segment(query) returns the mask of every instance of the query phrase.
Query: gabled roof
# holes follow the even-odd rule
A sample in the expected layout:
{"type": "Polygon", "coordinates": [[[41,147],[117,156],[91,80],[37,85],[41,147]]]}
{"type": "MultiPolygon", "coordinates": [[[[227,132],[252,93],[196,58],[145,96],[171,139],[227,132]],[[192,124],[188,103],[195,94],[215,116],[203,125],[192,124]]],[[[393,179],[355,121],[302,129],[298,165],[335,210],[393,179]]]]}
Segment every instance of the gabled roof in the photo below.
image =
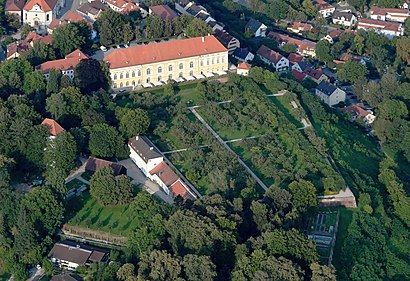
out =
{"type": "Polygon", "coordinates": [[[233,56],[240,59],[245,60],[248,55],[248,54],[252,53],[247,49],[241,48],[236,48],[232,54],[232,56],[233,56]]]}
{"type": "Polygon", "coordinates": [[[123,165],[109,161],[93,157],[89,157],[89,158],[86,163],[85,170],[95,172],[104,167],[110,167],[113,171],[113,175],[116,176],[126,173],[126,169],[123,165]]]}
{"type": "Polygon", "coordinates": [[[257,54],[270,61],[276,64],[278,62],[283,58],[283,56],[277,52],[274,51],[264,45],[263,45],[258,49],[257,54]]]}
{"type": "Polygon", "coordinates": [[[107,11],[109,8],[103,4],[100,0],[95,0],[91,2],[87,2],[81,6],[76,10],[84,14],[88,14],[88,13],[97,15],[98,13],[98,11],[107,11]]]}
{"type": "Polygon", "coordinates": [[[96,252],[95,258],[96,256],[99,259],[93,260],[99,262],[103,260],[108,253],[107,251],[99,248],[90,246],[82,245],[81,246],[73,242],[69,241],[64,241],[55,244],[51,250],[48,255],[49,258],[54,258],[60,260],[67,261],[81,265],[84,265],[88,260],[92,260],[89,258],[96,252]]]}
{"type": "Polygon", "coordinates": [[[151,12],[161,17],[162,20],[172,20],[178,17],[177,13],[167,5],[158,5],[154,6],[150,6],[149,8],[151,12]]]}
{"type": "Polygon", "coordinates": [[[78,279],[77,279],[72,276],[68,274],[59,274],[61,275],[56,275],[51,278],[51,281],[78,281],[78,279]]]}
{"type": "Polygon", "coordinates": [[[232,41],[230,40],[237,39],[231,35],[227,32],[219,30],[216,30],[215,32],[215,36],[217,37],[220,42],[226,46],[232,41]]]}
{"type": "Polygon", "coordinates": [[[128,143],[130,146],[143,160],[146,163],[151,159],[162,157],[162,154],[154,147],[149,139],[145,136],[135,136],[137,137],[130,138],[128,143]]]}
{"type": "Polygon", "coordinates": [[[150,171],[148,172],[152,175],[157,175],[165,185],[169,187],[170,186],[178,180],[179,178],[171,168],[163,161],[150,171]]]}
{"type": "Polygon", "coordinates": [[[293,63],[299,63],[305,60],[305,58],[301,55],[294,53],[290,53],[288,57],[288,60],[293,63]]]}
{"type": "Polygon", "coordinates": [[[158,43],[156,44],[144,45],[121,49],[117,49],[104,58],[104,61],[108,62],[111,69],[126,67],[136,65],[141,65],[151,63],[166,61],[216,53],[228,51],[212,34],[208,36],[200,37],[158,43]]]}
{"type": "Polygon", "coordinates": [[[8,0],[6,1],[5,10],[7,12],[18,11],[22,11],[26,2],[26,0],[8,0]]]}
{"type": "Polygon", "coordinates": [[[303,81],[306,77],[306,75],[305,74],[294,69],[292,69],[291,73],[294,78],[295,76],[295,79],[299,82],[303,81]]]}
{"type": "Polygon", "coordinates": [[[36,5],[39,5],[42,11],[47,12],[52,11],[57,3],[57,0],[30,0],[25,4],[24,9],[24,10],[29,11],[36,5]]]}
{"type": "Polygon", "coordinates": [[[343,32],[344,31],[340,29],[336,29],[336,30],[331,31],[328,35],[334,40],[338,38],[343,32]]]}
{"type": "Polygon", "coordinates": [[[245,26],[245,30],[250,30],[254,33],[256,33],[256,32],[263,24],[257,20],[253,19],[252,17],[245,26]]]}
{"type": "Polygon", "coordinates": [[[60,125],[53,119],[47,118],[46,118],[42,121],[41,125],[47,126],[49,130],[50,135],[55,136],[56,136],[63,131],[64,131],[64,128],[60,125]]]}
{"type": "Polygon", "coordinates": [[[90,23],[85,17],[81,15],[78,12],[70,10],[64,15],[63,19],[69,23],[74,22],[78,22],[83,20],[90,24],[90,23]]]}
{"type": "Polygon", "coordinates": [[[322,70],[320,69],[315,69],[311,67],[306,67],[304,71],[302,72],[308,76],[313,78],[317,80],[321,78],[322,76],[323,75],[324,75],[322,70]]]}
{"type": "Polygon", "coordinates": [[[251,64],[250,64],[246,62],[244,62],[240,63],[237,67],[237,69],[242,69],[247,70],[251,69],[251,64]]]}
{"type": "Polygon", "coordinates": [[[323,81],[322,80],[316,88],[316,89],[328,96],[332,95],[338,88],[335,86],[329,83],[323,81]]]}
{"type": "Polygon", "coordinates": [[[333,19],[337,19],[341,20],[343,17],[345,21],[351,21],[354,15],[351,13],[345,12],[335,11],[332,16],[333,19]]]}
{"type": "Polygon", "coordinates": [[[290,28],[293,29],[303,31],[310,31],[313,27],[312,25],[308,23],[298,22],[293,22],[290,28]]]}
{"type": "Polygon", "coordinates": [[[68,23],[60,19],[54,18],[53,18],[49,25],[46,27],[51,30],[55,30],[58,27],[66,24],[68,23]]]}
{"type": "Polygon", "coordinates": [[[49,69],[63,70],[67,70],[74,69],[77,65],[82,59],[89,59],[89,57],[85,54],[79,50],[78,49],[67,55],[64,59],[61,59],[50,61],[45,62],[41,64],[37,67],[43,74],[47,73],[51,70],[49,69]]]}
{"type": "Polygon", "coordinates": [[[354,114],[359,117],[364,118],[371,113],[368,112],[364,109],[358,105],[356,104],[354,104],[354,105],[342,108],[341,110],[345,112],[350,112],[348,113],[354,114]]]}
{"type": "Polygon", "coordinates": [[[372,8],[371,6],[370,13],[372,15],[379,15],[384,16],[388,14],[396,14],[400,15],[407,16],[409,15],[409,11],[407,9],[389,8],[382,8],[374,6],[372,8]]]}
{"type": "Polygon", "coordinates": [[[181,179],[178,179],[177,181],[173,183],[170,187],[170,191],[174,197],[179,196],[181,196],[182,197],[184,201],[188,199],[194,199],[194,195],[193,197],[185,183],[183,183],[181,179]]]}
{"type": "Polygon", "coordinates": [[[313,42],[308,40],[301,40],[291,37],[290,36],[271,31],[271,32],[268,33],[268,36],[275,40],[278,44],[293,44],[297,46],[299,50],[298,51],[315,49],[316,43],[313,42]]]}
{"type": "Polygon", "coordinates": [[[358,24],[358,26],[366,29],[373,29],[388,30],[396,32],[400,32],[402,27],[402,24],[393,22],[389,22],[365,18],[361,18],[358,24]]]}

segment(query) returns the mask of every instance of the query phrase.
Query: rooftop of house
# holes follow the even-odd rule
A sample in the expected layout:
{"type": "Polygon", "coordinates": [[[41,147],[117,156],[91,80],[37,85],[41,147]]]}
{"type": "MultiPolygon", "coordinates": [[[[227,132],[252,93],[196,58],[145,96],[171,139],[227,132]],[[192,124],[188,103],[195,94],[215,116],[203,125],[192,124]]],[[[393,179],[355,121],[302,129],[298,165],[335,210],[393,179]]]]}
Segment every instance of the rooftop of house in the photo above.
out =
{"type": "Polygon", "coordinates": [[[313,78],[317,80],[319,79],[324,75],[322,70],[320,69],[316,69],[312,67],[306,67],[303,72],[305,74],[308,76],[313,78]]]}
{"type": "Polygon", "coordinates": [[[302,72],[300,72],[294,69],[292,69],[291,73],[294,78],[299,82],[303,81],[306,77],[306,75],[302,72]]]}
{"type": "Polygon", "coordinates": [[[250,66],[252,65],[246,62],[241,62],[243,63],[238,64],[237,69],[240,69],[247,70],[251,69],[252,66],[250,66]]]}
{"type": "Polygon", "coordinates": [[[290,53],[288,56],[288,60],[292,63],[299,63],[305,60],[305,59],[306,58],[301,55],[294,53],[290,53]]]}
{"type": "Polygon", "coordinates": [[[359,106],[360,105],[355,104],[347,107],[342,108],[341,110],[345,112],[350,112],[348,113],[353,114],[362,118],[363,118],[369,115],[370,113],[366,111],[366,110],[359,106]]]}
{"type": "Polygon", "coordinates": [[[77,281],[80,279],[77,279],[72,276],[68,274],[58,274],[60,275],[56,275],[51,278],[51,281],[77,281]]]}
{"type": "Polygon", "coordinates": [[[172,20],[178,17],[177,13],[167,5],[156,5],[154,6],[150,6],[149,9],[151,12],[161,17],[163,21],[164,20],[172,20]]]}
{"type": "Polygon", "coordinates": [[[47,126],[49,130],[50,135],[55,136],[56,136],[63,131],[64,131],[64,129],[60,124],[59,126],[58,122],[53,119],[47,118],[46,118],[42,121],[41,125],[47,126]]]}
{"type": "Polygon", "coordinates": [[[331,84],[324,81],[323,81],[319,83],[319,85],[315,88],[324,94],[328,96],[332,95],[338,88],[335,86],[331,84]]]}
{"type": "Polygon", "coordinates": [[[41,64],[37,67],[43,74],[47,73],[52,69],[67,70],[74,69],[79,62],[83,59],[89,59],[89,57],[85,54],[79,50],[78,49],[65,56],[65,58],[63,59],[54,60],[45,62],[41,64]]]}
{"type": "Polygon", "coordinates": [[[248,29],[255,33],[263,24],[257,20],[256,20],[252,18],[251,18],[245,26],[245,30],[249,30],[248,29]]]}
{"type": "Polygon", "coordinates": [[[73,11],[71,10],[67,12],[63,17],[64,20],[69,23],[72,22],[78,22],[83,20],[87,22],[90,26],[92,24],[89,20],[82,15],[76,11],[73,11]]]}
{"type": "Polygon", "coordinates": [[[29,0],[25,5],[23,9],[27,11],[28,11],[32,10],[35,5],[37,5],[40,7],[42,11],[47,12],[52,11],[56,5],[58,1],[56,0],[29,0]]]}
{"type": "Polygon", "coordinates": [[[78,11],[84,14],[90,14],[97,15],[99,11],[105,11],[109,9],[108,7],[103,4],[100,0],[93,0],[95,1],[87,2],[78,8],[78,11]]]}
{"type": "Polygon", "coordinates": [[[340,19],[344,18],[346,20],[351,21],[354,16],[352,13],[346,12],[335,11],[332,16],[333,19],[340,19]]]}
{"type": "Polygon", "coordinates": [[[313,27],[312,25],[308,23],[298,22],[293,22],[291,26],[289,27],[292,29],[303,31],[310,31],[313,27]]]}
{"type": "Polygon", "coordinates": [[[334,9],[335,7],[327,2],[323,0],[315,0],[311,3],[313,3],[313,5],[317,6],[319,10],[323,10],[334,9]]]}
{"type": "Polygon", "coordinates": [[[96,262],[100,262],[104,260],[108,253],[108,251],[95,247],[88,246],[84,245],[79,245],[76,243],[68,241],[61,241],[63,242],[56,243],[51,250],[48,255],[49,258],[53,258],[55,259],[67,261],[81,265],[85,264],[89,261],[96,262]]]}
{"type": "Polygon", "coordinates": [[[163,161],[155,167],[150,171],[148,172],[152,175],[157,175],[165,185],[169,187],[170,186],[178,180],[179,178],[173,170],[163,161]]]}
{"type": "Polygon", "coordinates": [[[141,5],[140,7],[139,5],[134,3],[135,2],[126,2],[124,6],[122,8],[121,12],[122,14],[126,14],[132,11],[142,11],[141,5]]]}
{"type": "Polygon", "coordinates": [[[344,31],[340,29],[336,29],[332,31],[327,35],[329,36],[334,40],[338,38],[343,32],[344,31]]]}
{"type": "Polygon", "coordinates": [[[111,69],[120,68],[135,65],[141,65],[151,63],[166,61],[191,57],[228,51],[212,34],[208,36],[200,37],[158,43],[154,44],[137,46],[123,49],[117,49],[104,58],[104,61],[108,62],[111,69]]]}
{"type": "Polygon", "coordinates": [[[7,0],[5,6],[5,10],[6,12],[17,11],[22,11],[26,2],[26,0],[7,0]]]}
{"type": "Polygon", "coordinates": [[[67,24],[67,22],[63,20],[55,18],[53,18],[49,25],[46,27],[51,30],[55,30],[57,27],[67,24]]]}
{"type": "Polygon", "coordinates": [[[85,166],[85,170],[94,172],[104,167],[110,167],[113,171],[113,176],[117,176],[121,174],[126,171],[126,168],[122,165],[121,164],[93,157],[89,157],[87,161],[85,166]]]}
{"type": "Polygon", "coordinates": [[[179,196],[181,196],[182,197],[184,201],[188,199],[194,199],[194,198],[185,183],[183,183],[181,179],[178,179],[177,181],[173,183],[170,187],[170,191],[174,197],[179,196]]]}
{"type": "Polygon", "coordinates": [[[293,44],[298,46],[299,50],[303,50],[314,49],[316,45],[317,44],[313,42],[308,40],[302,40],[291,37],[290,36],[271,31],[271,32],[268,33],[268,36],[275,40],[278,44],[293,44]]]}
{"type": "Polygon", "coordinates": [[[384,16],[388,14],[397,14],[407,16],[409,15],[409,10],[405,9],[391,8],[381,8],[376,6],[372,6],[370,10],[370,15],[380,15],[384,16]]]}
{"type": "Polygon", "coordinates": [[[215,32],[215,36],[217,37],[220,42],[226,46],[230,43],[232,39],[237,39],[235,38],[227,32],[219,30],[216,30],[215,32]]]}
{"type": "Polygon", "coordinates": [[[251,52],[248,49],[244,48],[236,48],[232,54],[232,56],[245,60],[248,55],[251,52]]]}
{"type": "Polygon", "coordinates": [[[361,18],[359,21],[358,26],[365,28],[373,28],[387,30],[398,32],[401,30],[402,26],[402,24],[393,22],[390,22],[377,20],[365,18],[361,18]]]}
{"type": "Polygon", "coordinates": [[[284,57],[279,53],[273,50],[272,50],[264,45],[263,45],[257,50],[257,54],[272,62],[276,63],[284,57]]]}
{"type": "Polygon", "coordinates": [[[151,159],[162,157],[162,155],[159,150],[158,150],[154,147],[149,139],[145,136],[135,136],[137,137],[130,138],[128,143],[130,146],[146,163],[151,159]]]}

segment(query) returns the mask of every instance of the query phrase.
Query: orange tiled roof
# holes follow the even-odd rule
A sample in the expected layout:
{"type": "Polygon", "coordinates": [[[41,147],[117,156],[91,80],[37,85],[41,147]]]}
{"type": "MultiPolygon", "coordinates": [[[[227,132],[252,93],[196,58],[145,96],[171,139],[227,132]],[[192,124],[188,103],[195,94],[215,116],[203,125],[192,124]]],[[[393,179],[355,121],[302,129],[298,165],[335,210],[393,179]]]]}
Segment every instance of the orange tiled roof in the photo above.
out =
{"type": "Polygon", "coordinates": [[[88,21],[85,18],[77,12],[71,10],[67,12],[64,17],[64,20],[68,22],[78,22],[82,20],[88,21]]]}
{"type": "Polygon", "coordinates": [[[250,64],[246,62],[243,62],[239,64],[237,68],[239,69],[243,69],[248,70],[252,67],[251,66],[250,64]]]}
{"type": "Polygon", "coordinates": [[[41,64],[37,67],[42,73],[47,73],[52,69],[67,70],[75,68],[75,67],[82,59],[86,59],[90,58],[78,49],[67,55],[64,59],[61,59],[50,61],[45,62],[41,64]]]}
{"type": "Polygon", "coordinates": [[[182,197],[184,201],[188,199],[193,199],[193,197],[188,190],[190,189],[179,179],[171,185],[170,190],[170,191],[174,197],[178,196],[178,195],[182,197]]]}
{"type": "Polygon", "coordinates": [[[35,5],[39,5],[42,10],[42,11],[46,12],[51,11],[53,10],[57,2],[57,0],[30,0],[25,4],[24,9],[25,10],[30,11],[35,5]]]}
{"type": "Polygon", "coordinates": [[[50,135],[55,136],[56,136],[63,131],[64,131],[64,128],[59,125],[55,120],[47,118],[45,118],[41,124],[42,125],[44,125],[48,127],[50,135]]]}
{"type": "Polygon", "coordinates": [[[288,57],[288,60],[293,63],[296,63],[304,61],[306,59],[303,56],[295,53],[290,53],[288,57]]]}
{"type": "Polygon", "coordinates": [[[212,35],[208,36],[184,39],[147,45],[137,46],[129,48],[115,50],[110,54],[104,58],[104,61],[109,62],[111,69],[120,68],[135,65],[139,65],[157,62],[166,61],[203,55],[221,52],[227,52],[227,49],[212,35]]]}
{"type": "Polygon", "coordinates": [[[161,17],[163,21],[164,20],[172,20],[178,17],[178,16],[175,11],[171,9],[168,5],[155,5],[148,8],[152,11],[151,12],[161,17]]]}
{"type": "Polygon", "coordinates": [[[306,75],[305,74],[298,71],[294,69],[292,69],[291,73],[293,77],[295,77],[296,80],[300,82],[304,80],[306,77],[306,75]]]}
{"type": "Polygon", "coordinates": [[[374,29],[372,28],[388,30],[398,32],[400,32],[400,30],[402,26],[400,23],[390,22],[383,21],[370,19],[366,18],[361,18],[358,24],[359,27],[362,27],[368,29],[374,29]]]}
{"type": "Polygon", "coordinates": [[[374,6],[370,9],[370,14],[373,15],[378,15],[397,14],[402,14],[402,16],[407,16],[409,15],[409,11],[407,9],[389,8],[382,8],[374,6]]]}
{"type": "Polygon", "coordinates": [[[263,57],[272,62],[277,63],[281,58],[282,60],[283,56],[277,52],[274,51],[264,45],[263,45],[257,50],[257,54],[263,57]]]}
{"type": "Polygon", "coordinates": [[[163,161],[161,163],[154,168],[149,172],[152,175],[157,175],[166,186],[170,186],[178,180],[179,178],[171,168],[163,161]]]}
{"type": "Polygon", "coordinates": [[[8,0],[6,1],[5,10],[6,12],[11,11],[22,11],[25,4],[25,0],[8,0]]]}

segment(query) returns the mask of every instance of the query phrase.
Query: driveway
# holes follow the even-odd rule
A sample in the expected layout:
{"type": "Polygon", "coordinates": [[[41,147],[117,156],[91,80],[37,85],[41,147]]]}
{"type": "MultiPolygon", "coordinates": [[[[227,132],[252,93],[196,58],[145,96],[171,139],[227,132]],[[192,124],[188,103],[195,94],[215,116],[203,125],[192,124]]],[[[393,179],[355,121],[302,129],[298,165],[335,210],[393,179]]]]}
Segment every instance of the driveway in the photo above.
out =
{"type": "Polygon", "coordinates": [[[165,193],[160,187],[160,186],[146,177],[140,170],[132,161],[131,159],[128,159],[117,162],[127,168],[127,175],[133,179],[132,182],[134,184],[141,184],[146,191],[157,196],[167,203],[172,204],[173,202],[173,198],[165,193]]]}

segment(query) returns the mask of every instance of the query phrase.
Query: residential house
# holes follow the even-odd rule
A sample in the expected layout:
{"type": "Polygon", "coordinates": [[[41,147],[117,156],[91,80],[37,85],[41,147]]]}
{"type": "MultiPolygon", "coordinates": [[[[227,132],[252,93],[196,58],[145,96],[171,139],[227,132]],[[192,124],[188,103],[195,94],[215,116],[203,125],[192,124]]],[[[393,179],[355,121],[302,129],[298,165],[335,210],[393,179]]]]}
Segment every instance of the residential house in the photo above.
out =
{"type": "Polygon", "coordinates": [[[291,71],[291,75],[299,82],[301,82],[306,79],[307,75],[302,72],[297,71],[296,69],[292,69],[291,71]]]}
{"type": "Polygon", "coordinates": [[[236,48],[232,54],[233,57],[241,61],[245,62],[252,61],[254,58],[254,54],[253,54],[246,48],[236,48]]]}
{"type": "Polygon", "coordinates": [[[276,70],[278,72],[286,71],[289,67],[289,60],[277,52],[273,50],[272,50],[264,45],[263,45],[258,49],[257,53],[258,57],[263,61],[269,65],[273,66],[276,70]]]}
{"type": "Polygon", "coordinates": [[[404,23],[405,21],[409,16],[409,10],[407,9],[386,8],[381,8],[374,6],[370,8],[370,18],[374,20],[388,21],[399,22],[404,23]]]}
{"type": "Polygon", "coordinates": [[[147,177],[158,184],[163,189],[165,193],[174,196],[172,197],[181,196],[184,200],[189,199],[196,199],[197,197],[186,184],[175,173],[166,163],[161,153],[146,136],[137,136],[129,139],[128,146],[130,150],[130,158],[138,167],[143,173],[147,177]]]}
{"type": "Polygon", "coordinates": [[[330,44],[334,44],[338,39],[343,32],[343,30],[339,29],[337,29],[332,31],[324,37],[323,36],[322,40],[327,40],[330,44]]]}
{"type": "Polygon", "coordinates": [[[324,102],[329,106],[333,106],[345,101],[346,99],[346,92],[339,88],[335,86],[324,81],[323,81],[316,87],[315,92],[315,94],[324,102]]]}
{"type": "Polygon", "coordinates": [[[99,248],[85,245],[80,245],[73,242],[67,241],[61,241],[63,242],[56,243],[48,254],[48,258],[54,263],[60,267],[65,269],[74,271],[79,266],[87,266],[93,263],[101,262],[107,260],[109,252],[110,251],[99,248]]]}
{"type": "Polygon", "coordinates": [[[313,67],[311,63],[307,61],[300,61],[302,62],[297,62],[291,63],[291,69],[293,69],[299,72],[304,72],[306,68],[311,67],[313,67]]]}
{"type": "Polygon", "coordinates": [[[265,37],[266,35],[267,26],[255,19],[251,18],[245,26],[245,32],[248,30],[250,30],[256,38],[257,37],[265,37]]]}
{"type": "Polygon", "coordinates": [[[240,63],[237,67],[237,74],[239,75],[248,76],[249,72],[251,68],[251,65],[250,64],[246,62],[244,62],[240,63]]]}
{"type": "Polygon", "coordinates": [[[379,34],[383,34],[385,36],[390,39],[397,36],[402,36],[404,33],[404,29],[402,24],[400,23],[382,21],[365,18],[361,18],[358,23],[357,27],[360,29],[366,30],[366,31],[371,29],[376,31],[375,32],[379,34]]]}
{"type": "Polygon", "coordinates": [[[203,6],[199,5],[192,1],[182,0],[177,0],[175,3],[175,9],[182,14],[189,15],[196,17],[197,17],[201,14],[203,14],[209,16],[209,14],[208,12],[203,6]]]}
{"type": "Polygon", "coordinates": [[[335,11],[335,7],[327,2],[323,0],[313,0],[313,5],[314,5],[318,8],[318,12],[322,17],[326,18],[331,16],[335,11]]]}
{"type": "Polygon", "coordinates": [[[35,44],[39,43],[52,44],[52,40],[51,36],[43,36],[39,35],[34,32],[29,32],[26,38],[26,39],[19,41],[19,40],[14,42],[7,45],[6,55],[6,59],[8,60],[10,59],[17,58],[24,52],[32,48],[35,44]]]}
{"type": "Polygon", "coordinates": [[[376,117],[371,111],[368,111],[363,108],[357,104],[355,104],[350,106],[342,108],[341,110],[350,114],[351,114],[352,120],[353,121],[357,120],[357,118],[358,118],[362,119],[365,123],[366,125],[370,126],[374,121],[376,117]]]}
{"type": "Polygon", "coordinates": [[[208,24],[212,29],[212,31],[216,32],[217,31],[223,31],[224,29],[224,25],[221,23],[214,20],[211,20],[207,22],[208,24]]]}
{"type": "MultiPolygon", "coordinates": [[[[59,19],[54,18],[48,26],[47,25],[47,30],[48,34],[53,34],[54,30],[61,26],[65,25],[68,23],[72,23],[76,22],[85,21],[91,28],[93,24],[93,20],[76,11],[73,11],[69,10],[63,17],[59,19]]],[[[93,29],[92,32],[92,39],[96,37],[96,33],[93,29]]]]}
{"type": "Polygon", "coordinates": [[[121,49],[116,49],[103,59],[109,64],[110,73],[114,88],[133,87],[150,83],[159,85],[172,79],[178,82],[184,81],[184,77],[193,77],[200,78],[223,74],[228,70],[228,50],[212,35],[207,36],[177,40],[148,45],[144,45],[121,49]]]}
{"type": "Polygon", "coordinates": [[[121,0],[102,0],[100,1],[111,9],[117,12],[124,14],[136,10],[140,12],[142,17],[145,18],[148,14],[148,12],[138,5],[131,1],[121,0]]]}
{"type": "Polygon", "coordinates": [[[89,157],[86,163],[85,167],[85,171],[95,172],[104,167],[109,167],[113,170],[113,174],[114,176],[123,175],[127,175],[127,168],[122,165],[121,164],[105,160],[93,157],[89,157]]]}
{"type": "Polygon", "coordinates": [[[93,0],[95,1],[87,2],[80,6],[77,10],[77,12],[93,21],[97,21],[96,20],[101,14],[103,12],[110,9],[99,0],[93,0]]]}
{"type": "Polygon", "coordinates": [[[7,0],[5,6],[4,10],[6,14],[12,14],[16,16],[20,21],[21,23],[23,20],[23,9],[26,2],[26,0],[7,0]]]}
{"type": "Polygon", "coordinates": [[[344,53],[340,56],[339,60],[343,63],[344,63],[350,60],[361,63],[362,65],[366,65],[366,61],[362,58],[358,56],[353,55],[348,53],[344,53]]]}
{"type": "Polygon", "coordinates": [[[356,13],[356,9],[352,6],[351,6],[346,2],[340,2],[335,4],[334,3],[335,9],[335,13],[337,10],[337,12],[354,13],[352,14],[356,13]]]}
{"type": "Polygon", "coordinates": [[[410,0],[406,0],[403,2],[404,3],[400,5],[400,8],[405,9],[409,9],[410,4],[410,0]]]}
{"type": "Polygon", "coordinates": [[[294,22],[290,25],[292,26],[287,27],[287,31],[288,30],[294,33],[300,34],[303,32],[308,32],[312,30],[313,28],[312,24],[299,22],[294,22]]]}
{"type": "Polygon", "coordinates": [[[35,28],[40,32],[46,31],[47,26],[51,23],[52,19],[58,17],[60,9],[65,6],[65,0],[28,0],[23,9],[23,23],[26,23],[35,28]]]}
{"type": "Polygon", "coordinates": [[[316,43],[313,42],[305,39],[306,40],[300,40],[280,33],[274,32],[270,32],[269,31],[268,36],[277,42],[279,46],[282,46],[286,44],[292,44],[296,46],[297,48],[296,53],[307,56],[310,56],[315,57],[315,51],[316,43]]]}
{"type": "Polygon", "coordinates": [[[337,24],[340,25],[351,28],[350,27],[354,26],[357,20],[356,16],[354,14],[347,12],[343,12],[335,11],[332,16],[332,20],[333,24],[337,24]]]}
{"type": "Polygon", "coordinates": [[[239,40],[228,33],[229,32],[223,31],[218,30],[214,33],[216,37],[228,50],[228,54],[232,54],[233,53],[235,49],[240,48],[240,44],[239,40]]]}
{"type": "Polygon", "coordinates": [[[83,59],[89,59],[89,57],[79,50],[77,49],[71,53],[67,55],[66,55],[64,59],[61,59],[50,61],[45,62],[36,67],[48,80],[49,72],[52,69],[60,70],[64,76],[65,75],[66,75],[72,79],[74,78],[74,70],[78,63],[83,59]]]}
{"type": "Polygon", "coordinates": [[[176,12],[167,5],[156,5],[154,6],[150,6],[149,9],[149,14],[155,14],[159,16],[163,21],[167,20],[171,21],[177,18],[178,16],[176,12]]]}
{"type": "Polygon", "coordinates": [[[53,139],[59,134],[64,131],[64,129],[58,122],[53,119],[47,118],[46,118],[42,121],[41,125],[48,127],[50,138],[53,139]]]}
{"type": "Polygon", "coordinates": [[[328,82],[329,80],[327,76],[323,73],[322,69],[317,69],[307,66],[303,71],[303,73],[313,81],[318,84],[319,84],[323,81],[328,82]]]}

